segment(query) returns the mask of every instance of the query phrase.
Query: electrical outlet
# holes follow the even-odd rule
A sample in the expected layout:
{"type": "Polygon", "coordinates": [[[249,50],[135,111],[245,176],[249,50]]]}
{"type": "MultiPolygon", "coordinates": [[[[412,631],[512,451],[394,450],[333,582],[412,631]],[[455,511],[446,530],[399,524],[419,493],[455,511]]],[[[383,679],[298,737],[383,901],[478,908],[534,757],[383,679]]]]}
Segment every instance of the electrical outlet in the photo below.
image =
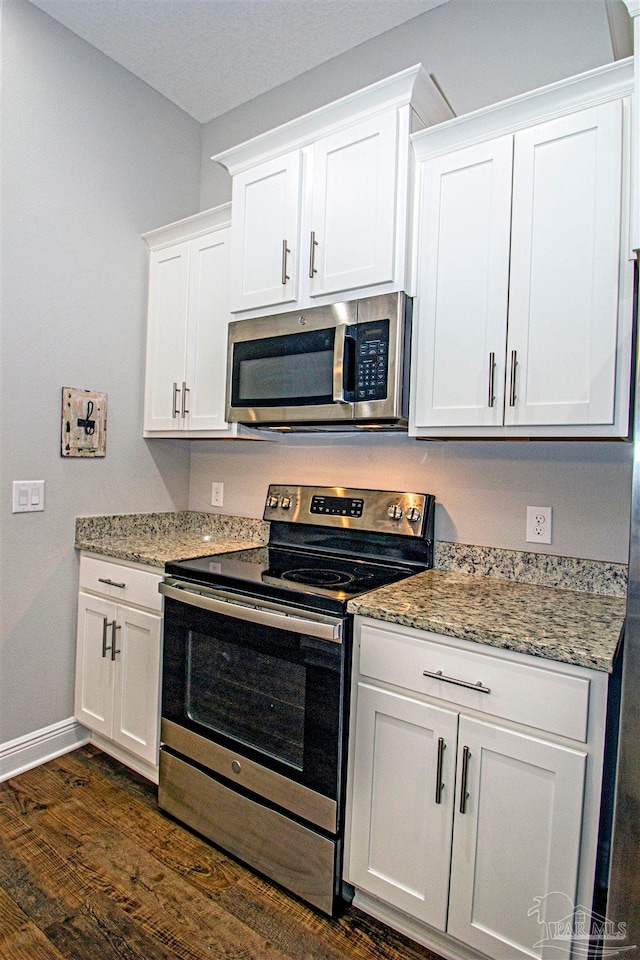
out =
{"type": "Polygon", "coordinates": [[[224,486],[223,482],[212,482],[212,489],[211,502],[212,506],[223,507],[224,491],[224,486]]]}
{"type": "Polygon", "coordinates": [[[548,506],[527,506],[526,542],[551,544],[552,540],[552,508],[548,506]]]}

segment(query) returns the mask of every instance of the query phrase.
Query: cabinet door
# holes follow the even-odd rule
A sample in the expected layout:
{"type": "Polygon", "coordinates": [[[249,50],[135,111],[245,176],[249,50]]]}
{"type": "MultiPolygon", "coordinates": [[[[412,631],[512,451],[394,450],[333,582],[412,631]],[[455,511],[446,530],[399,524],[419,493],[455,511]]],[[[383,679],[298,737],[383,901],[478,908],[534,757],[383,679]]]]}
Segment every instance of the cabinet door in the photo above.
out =
{"type": "Polygon", "coordinates": [[[457,717],[456,713],[361,683],[358,687],[357,723],[354,750],[352,816],[348,878],[349,882],[441,930],[445,930],[453,810],[457,717]],[[436,799],[439,747],[440,740],[442,786],[436,799]]]}
{"type": "Polygon", "coordinates": [[[615,101],[536,126],[515,135],[512,250],[509,311],[508,364],[515,364],[515,380],[507,402],[505,420],[507,425],[605,425],[614,423],[621,216],[622,103],[615,101]]]}
{"type": "Polygon", "coordinates": [[[81,592],[79,596],[76,660],[75,697],[74,717],[95,732],[111,737],[113,706],[113,675],[111,659],[112,625],[116,619],[116,605],[105,600],[88,595],[81,592]]]}
{"type": "Polygon", "coordinates": [[[529,736],[502,729],[481,721],[461,716],[458,741],[458,793],[453,836],[448,933],[493,958],[545,957],[543,914],[556,908],[565,911],[559,916],[546,915],[548,922],[570,915],[575,905],[579,860],[586,754],[529,736]],[[469,752],[467,767],[467,797],[465,812],[459,812],[466,747],[469,752]],[[541,904],[542,917],[535,907],[541,904]]]}
{"type": "Polygon", "coordinates": [[[230,229],[226,228],[190,242],[190,272],[188,306],[188,335],[186,377],[188,391],[186,405],[186,430],[230,430],[225,420],[226,356],[229,310],[230,229]]]}
{"type": "Polygon", "coordinates": [[[114,672],[114,698],[112,739],[136,755],[153,764],[158,764],[159,728],[161,619],[162,617],[119,605],[117,609],[116,654],[115,661],[109,663],[114,672]]]}
{"type": "Polygon", "coordinates": [[[313,157],[312,206],[310,229],[314,233],[303,239],[302,251],[306,242],[309,258],[301,261],[301,270],[308,266],[310,296],[325,295],[349,289],[389,282],[394,280],[395,217],[397,186],[397,113],[392,111],[385,115],[361,123],[319,141],[314,148],[313,157]],[[316,246],[311,247],[314,236],[316,246]]]}
{"type": "Polygon", "coordinates": [[[265,163],[235,176],[233,182],[232,219],[232,238],[231,311],[241,311],[297,300],[298,280],[297,273],[299,257],[298,244],[301,207],[301,180],[302,164],[300,151],[294,151],[284,156],[265,163]]]}
{"type": "Polygon", "coordinates": [[[414,365],[414,423],[417,430],[437,426],[502,426],[504,402],[504,355],[508,302],[513,137],[506,136],[424,162],[422,169],[422,186],[419,215],[418,291],[416,306],[414,365]]]}
{"type": "Polygon", "coordinates": [[[181,428],[181,393],[185,370],[189,260],[189,244],[184,242],[159,251],[153,251],[150,256],[149,300],[145,392],[144,430],[175,430],[181,428]]]}

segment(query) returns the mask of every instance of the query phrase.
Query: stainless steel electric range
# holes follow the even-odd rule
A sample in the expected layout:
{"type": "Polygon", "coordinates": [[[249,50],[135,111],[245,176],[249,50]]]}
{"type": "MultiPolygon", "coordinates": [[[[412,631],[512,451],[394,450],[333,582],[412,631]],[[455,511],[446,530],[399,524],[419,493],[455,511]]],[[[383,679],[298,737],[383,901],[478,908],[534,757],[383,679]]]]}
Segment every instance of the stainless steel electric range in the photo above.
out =
{"type": "Polygon", "coordinates": [[[269,543],[262,547],[166,564],[161,590],[165,598],[165,616],[159,806],[236,857],[330,915],[349,892],[342,889],[341,877],[352,626],[346,603],[353,597],[412,575],[433,565],[434,496],[424,494],[339,488],[270,485],[263,518],[270,521],[269,543]]]}

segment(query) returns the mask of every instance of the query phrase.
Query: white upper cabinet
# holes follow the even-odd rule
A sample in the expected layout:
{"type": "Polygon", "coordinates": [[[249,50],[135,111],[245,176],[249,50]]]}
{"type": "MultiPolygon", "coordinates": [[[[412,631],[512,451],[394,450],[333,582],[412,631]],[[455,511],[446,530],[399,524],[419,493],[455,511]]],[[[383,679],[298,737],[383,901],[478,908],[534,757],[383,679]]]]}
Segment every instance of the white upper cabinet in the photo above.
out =
{"type": "Polygon", "coordinates": [[[395,203],[398,190],[397,171],[397,111],[391,109],[380,116],[341,131],[318,142],[313,151],[312,211],[308,234],[309,250],[309,293],[313,297],[394,281],[395,225],[395,203]]]}
{"type": "Polygon", "coordinates": [[[212,158],[226,166],[233,178],[231,311],[249,316],[279,311],[284,303],[302,307],[326,304],[361,293],[391,293],[408,288],[407,228],[410,161],[409,138],[412,130],[452,117],[451,111],[421,67],[413,67],[212,158]]]}
{"type": "Polygon", "coordinates": [[[623,437],[628,435],[631,362],[632,270],[628,240],[628,97],[631,81],[630,64],[623,63],[586,74],[416,135],[414,145],[418,159],[415,264],[417,278],[412,365],[412,402],[410,432],[415,436],[623,437]]]}
{"type": "Polygon", "coordinates": [[[622,103],[618,100],[535,126],[515,135],[513,202],[507,355],[511,388],[505,409],[505,423],[511,425],[614,424],[614,410],[621,231],[622,103]]]}
{"type": "Polygon", "coordinates": [[[513,137],[504,137],[441,156],[423,165],[424,219],[420,253],[419,350],[415,360],[420,375],[415,378],[416,425],[493,427],[502,424],[505,344],[507,324],[513,137]]]}
{"type": "Polygon", "coordinates": [[[150,249],[149,298],[145,390],[144,435],[150,437],[227,437],[235,435],[237,428],[225,422],[226,358],[227,327],[230,318],[229,309],[230,238],[229,204],[144,235],[150,249]]]}
{"type": "Polygon", "coordinates": [[[297,300],[297,265],[296,258],[299,246],[300,216],[302,203],[301,180],[302,157],[300,151],[295,151],[239,174],[233,184],[233,271],[231,275],[231,302],[234,309],[243,309],[284,304],[297,300]]]}

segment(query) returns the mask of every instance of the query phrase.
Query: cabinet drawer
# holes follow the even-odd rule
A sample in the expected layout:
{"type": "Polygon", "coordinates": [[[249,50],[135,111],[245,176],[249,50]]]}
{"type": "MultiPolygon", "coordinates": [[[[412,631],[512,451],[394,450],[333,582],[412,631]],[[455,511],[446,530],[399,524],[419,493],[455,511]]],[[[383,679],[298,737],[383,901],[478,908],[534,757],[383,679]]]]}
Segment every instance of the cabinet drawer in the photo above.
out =
{"type": "Polygon", "coordinates": [[[158,591],[158,585],[161,579],[161,575],[93,557],[81,556],[79,588],[103,595],[112,599],[141,606],[158,612],[162,611],[162,598],[158,591]]]}
{"type": "Polygon", "coordinates": [[[590,684],[589,678],[523,662],[518,662],[449,644],[446,638],[429,632],[413,633],[363,624],[361,628],[360,674],[419,693],[582,742],[586,742],[590,684]],[[425,675],[425,671],[432,675],[441,672],[443,678],[425,675]]]}

